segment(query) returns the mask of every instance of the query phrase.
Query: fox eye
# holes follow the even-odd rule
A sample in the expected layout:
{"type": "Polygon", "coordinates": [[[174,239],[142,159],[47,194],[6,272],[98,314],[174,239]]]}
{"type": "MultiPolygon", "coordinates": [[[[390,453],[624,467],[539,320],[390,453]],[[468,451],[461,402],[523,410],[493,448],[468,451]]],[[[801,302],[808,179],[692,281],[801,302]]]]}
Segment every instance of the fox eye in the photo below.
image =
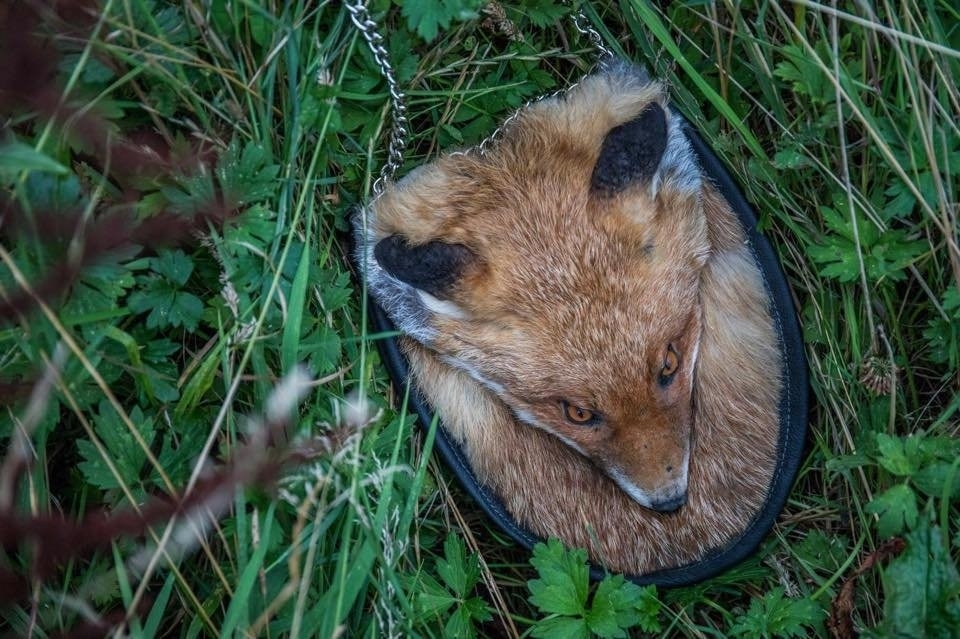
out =
{"type": "Polygon", "coordinates": [[[570,403],[565,400],[560,400],[560,406],[565,418],[569,423],[580,426],[596,425],[600,420],[598,414],[590,410],[570,403]]]}
{"type": "Polygon", "coordinates": [[[658,382],[661,387],[665,387],[671,384],[680,366],[680,356],[671,342],[668,346],[663,358],[662,367],[659,373],[658,382]]]}

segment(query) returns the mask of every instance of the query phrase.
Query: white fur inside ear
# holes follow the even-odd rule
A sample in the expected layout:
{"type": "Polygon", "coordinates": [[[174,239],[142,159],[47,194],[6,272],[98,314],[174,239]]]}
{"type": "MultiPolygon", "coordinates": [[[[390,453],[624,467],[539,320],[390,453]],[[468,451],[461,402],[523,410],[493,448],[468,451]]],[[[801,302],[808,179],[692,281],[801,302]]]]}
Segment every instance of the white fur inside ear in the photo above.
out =
{"type": "Polygon", "coordinates": [[[698,193],[702,186],[701,171],[693,152],[690,144],[683,131],[682,119],[675,113],[670,111],[668,115],[668,139],[666,148],[654,178],[651,183],[651,195],[655,197],[658,191],[662,188],[664,183],[669,184],[671,188],[684,193],[698,193]]]}
{"type": "Polygon", "coordinates": [[[452,302],[445,300],[441,300],[432,295],[421,290],[416,291],[425,307],[432,312],[437,314],[442,315],[456,319],[465,319],[466,315],[462,309],[452,302]]]}

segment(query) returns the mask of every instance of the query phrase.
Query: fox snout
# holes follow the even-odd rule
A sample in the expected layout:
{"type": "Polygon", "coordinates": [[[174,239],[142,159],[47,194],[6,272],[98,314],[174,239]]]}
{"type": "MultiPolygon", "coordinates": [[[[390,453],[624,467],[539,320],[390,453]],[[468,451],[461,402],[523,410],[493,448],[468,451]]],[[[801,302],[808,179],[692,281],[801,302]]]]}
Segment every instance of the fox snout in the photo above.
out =
{"type": "Polygon", "coordinates": [[[690,451],[690,429],[680,428],[654,434],[648,433],[642,445],[629,445],[622,442],[607,456],[603,464],[605,473],[636,502],[645,507],[658,512],[672,512],[684,505],[687,499],[690,451]]]}
{"type": "Polygon", "coordinates": [[[647,469],[642,473],[643,477],[639,479],[621,470],[614,468],[607,468],[606,473],[635,501],[643,506],[658,512],[673,512],[685,504],[687,500],[688,468],[688,460],[684,459],[676,465],[657,463],[660,468],[660,476],[650,483],[649,478],[652,473],[647,469]]]}

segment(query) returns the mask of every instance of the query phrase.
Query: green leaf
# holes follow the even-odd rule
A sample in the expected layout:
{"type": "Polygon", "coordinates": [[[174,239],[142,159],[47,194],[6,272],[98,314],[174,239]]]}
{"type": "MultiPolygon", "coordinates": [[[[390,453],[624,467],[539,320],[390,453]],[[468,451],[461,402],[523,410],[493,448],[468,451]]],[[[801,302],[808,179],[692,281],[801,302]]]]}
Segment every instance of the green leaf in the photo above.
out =
{"type": "Polygon", "coordinates": [[[651,633],[658,633],[661,629],[661,624],[659,618],[662,606],[661,602],[657,595],[657,590],[655,586],[651,585],[640,588],[639,597],[634,598],[634,606],[637,618],[634,625],[638,625],[643,631],[651,633]]]}
{"type": "Polygon", "coordinates": [[[622,575],[614,575],[601,581],[594,594],[587,619],[590,630],[599,637],[626,637],[624,630],[638,625],[648,632],[657,632],[661,628],[658,617],[661,605],[656,596],[656,588],[651,586],[643,588],[625,580],[622,575]]]}
{"type": "Polygon", "coordinates": [[[476,636],[476,632],[470,612],[470,610],[460,605],[448,619],[444,629],[444,636],[471,639],[476,636]]]}
{"type": "MultiPolygon", "coordinates": [[[[195,423],[192,428],[185,428],[180,436],[170,433],[164,434],[162,447],[157,457],[159,462],[168,478],[175,484],[181,485],[187,482],[192,471],[198,450],[201,450],[208,434],[200,423],[195,423]]],[[[155,470],[151,473],[150,482],[159,488],[165,487],[165,483],[161,478],[159,472],[155,470]]]]}
{"type": "Polygon", "coordinates": [[[818,530],[811,530],[801,542],[793,546],[793,551],[801,561],[814,569],[828,573],[832,573],[839,569],[849,553],[849,540],[846,536],[837,534],[828,534],[818,530]]]}
{"type": "Polygon", "coordinates": [[[182,251],[178,249],[176,250],[161,250],[156,258],[150,260],[151,269],[171,282],[182,286],[186,283],[193,271],[194,265],[191,259],[182,251]]]}
{"type": "Polygon", "coordinates": [[[879,515],[877,530],[881,538],[887,538],[902,533],[905,529],[912,528],[917,524],[918,512],[916,496],[913,490],[906,484],[899,484],[874,498],[865,508],[866,513],[879,515]]]}
{"type": "Polygon", "coordinates": [[[954,464],[945,462],[935,462],[922,468],[911,477],[911,483],[922,493],[928,496],[939,498],[944,497],[945,488],[947,499],[960,492],[960,473],[954,469],[954,464]]]}
{"type": "Polygon", "coordinates": [[[467,611],[472,619],[479,621],[488,621],[492,619],[493,615],[489,606],[486,601],[478,597],[472,597],[461,604],[461,610],[467,611]]]}
{"type": "Polygon", "coordinates": [[[296,364],[299,356],[299,350],[307,296],[306,293],[309,280],[311,254],[310,245],[305,244],[301,253],[299,263],[290,288],[287,320],[284,325],[281,346],[281,362],[283,370],[288,371],[296,364]]]}
{"type": "Polygon", "coordinates": [[[463,21],[475,18],[478,10],[483,3],[481,0],[402,0],[402,14],[407,20],[408,28],[416,33],[427,42],[434,40],[440,29],[447,29],[454,20],[463,21]]]}
{"type": "Polygon", "coordinates": [[[899,557],[892,561],[884,572],[885,618],[879,629],[884,636],[929,638],[956,636],[956,629],[960,627],[960,576],[953,559],[947,551],[939,526],[932,526],[924,517],[917,529],[905,535],[906,549],[899,557]]]}
{"type": "Polygon", "coordinates": [[[658,632],[660,628],[659,615],[661,605],[652,586],[642,588],[628,581],[621,575],[608,576],[599,583],[588,609],[587,600],[589,592],[589,572],[586,552],[581,549],[567,550],[554,538],[545,543],[536,544],[531,562],[538,571],[541,578],[527,582],[531,594],[530,601],[544,613],[556,615],[536,622],[532,636],[552,637],[558,634],[562,636],[586,636],[590,633],[600,637],[618,638],[626,636],[626,630],[639,625],[646,632],[658,632]]]}
{"type": "Polygon", "coordinates": [[[531,631],[531,636],[540,639],[588,639],[590,635],[586,620],[582,618],[577,618],[565,616],[559,616],[545,619],[537,622],[533,627],[531,631]]]}
{"type": "Polygon", "coordinates": [[[150,268],[153,273],[138,278],[141,288],[130,295],[127,301],[129,308],[136,313],[149,312],[146,323],[147,328],[183,327],[191,333],[196,330],[203,312],[203,302],[196,296],[181,289],[186,285],[194,267],[192,260],[180,250],[165,250],[159,252],[158,257],[149,259],[150,268]]]}
{"type": "Polygon", "coordinates": [[[739,617],[729,631],[731,636],[753,639],[765,639],[799,637],[807,637],[811,635],[810,630],[822,624],[827,614],[816,602],[808,598],[796,599],[785,598],[783,587],[773,589],[761,598],[754,598],[748,611],[739,617]]]}
{"type": "Polygon", "coordinates": [[[277,178],[280,170],[279,165],[272,164],[269,150],[265,147],[251,142],[246,143],[241,149],[238,141],[234,140],[219,160],[216,172],[225,196],[235,204],[242,206],[266,200],[275,194],[281,184],[277,178]]]}
{"type": "Polygon", "coordinates": [[[12,142],[0,146],[0,175],[4,171],[18,172],[23,171],[34,171],[50,173],[57,175],[65,175],[70,172],[67,167],[46,155],[37,151],[31,146],[18,142],[12,142]]]}
{"type": "Polygon", "coordinates": [[[529,600],[543,612],[550,614],[575,615],[584,616],[589,584],[589,575],[586,552],[581,549],[566,550],[560,541],[551,538],[546,544],[538,543],[534,548],[531,563],[538,571],[540,578],[528,582],[528,587],[532,595],[529,600]]]}
{"type": "Polygon", "coordinates": [[[24,187],[24,197],[31,205],[34,210],[40,210],[63,211],[82,207],[86,201],[82,191],[78,177],[72,174],[61,176],[48,173],[35,171],[28,174],[24,187]]]}
{"type": "Polygon", "coordinates": [[[271,41],[271,39],[277,31],[277,27],[273,20],[268,19],[265,14],[259,12],[249,11],[247,18],[251,35],[256,43],[262,46],[267,46],[271,41]]]}
{"type": "Polygon", "coordinates": [[[436,562],[437,572],[451,591],[455,593],[461,598],[466,598],[467,594],[473,590],[480,577],[479,561],[475,555],[468,556],[464,542],[459,535],[452,532],[447,535],[444,546],[445,560],[441,559],[436,562]]]}
{"type": "Polygon", "coordinates": [[[841,213],[832,207],[821,206],[820,213],[829,231],[820,242],[809,246],[808,253],[820,267],[819,274],[844,282],[855,281],[859,276],[861,259],[868,278],[877,281],[887,278],[897,281],[905,278],[904,270],[919,259],[929,250],[927,244],[911,237],[907,231],[900,229],[886,229],[881,233],[875,224],[866,220],[859,210],[856,215],[856,230],[849,214],[841,213]]]}
{"type": "Polygon", "coordinates": [[[419,615],[426,618],[440,616],[460,600],[453,596],[433,577],[425,572],[420,574],[417,584],[419,591],[416,597],[416,605],[419,615]]]}
{"type": "Polygon", "coordinates": [[[810,57],[809,52],[797,45],[788,45],[782,48],[782,53],[788,60],[778,63],[774,69],[774,76],[790,83],[792,91],[796,94],[804,95],[821,105],[832,102],[834,93],[834,89],[820,67],[810,57]]]}
{"type": "Polygon", "coordinates": [[[157,280],[149,288],[133,293],[128,299],[128,305],[134,312],[139,313],[150,311],[145,324],[149,328],[182,327],[191,332],[196,329],[203,312],[203,302],[193,294],[171,290],[163,283],[157,280]]]}
{"type": "Polygon", "coordinates": [[[916,472],[916,466],[908,456],[904,440],[887,435],[883,433],[877,433],[876,437],[878,446],[879,455],[877,461],[882,466],[889,472],[897,476],[909,476],[916,472]]]}
{"type": "Polygon", "coordinates": [[[811,166],[812,164],[807,154],[798,146],[792,146],[782,149],[776,152],[773,161],[774,168],[792,170],[803,169],[811,166]]]}
{"type": "Polygon", "coordinates": [[[144,624],[143,628],[145,636],[150,637],[159,636],[159,628],[163,620],[163,615],[166,608],[174,585],[176,581],[176,574],[172,572],[167,575],[163,586],[153,602],[149,615],[144,624]]]}
{"type": "MultiPolygon", "coordinates": [[[[613,580],[608,579],[599,584],[593,598],[591,608],[586,617],[587,623],[591,632],[599,637],[610,638],[618,638],[627,636],[622,628],[632,625],[636,617],[630,606],[624,606],[622,595],[613,580]]],[[[622,576],[618,576],[622,582],[622,576]]]]}
{"type": "Polygon", "coordinates": [[[444,549],[444,558],[436,560],[435,571],[443,581],[443,585],[429,573],[422,572],[416,580],[414,590],[417,594],[414,601],[416,615],[422,621],[441,619],[452,607],[456,607],[446,620],[443,636],[470,637],[476,636],[474,621],[486,621],[493,617],[486,602],[478,597],[468,597],[475,587],[480,578],[479,559],[473,554],[468,552],[460,535],[450,532],[445,540],[444,549]]]}
{"type": "MultiPolygon", "coordinates": [[[[81,440],[76,443],[82,460],[77,466],[89,483],[101,489],[106,490],[139,485],[140,475],[147,458],[146,452],[136,440],[131,432],[108,401],[103,399],[99,407],[99,414],[94,421],[94,430],[101,444],[106,450],[119,476],[115,476],[96,447],[89,441],[81,440]]],[[[153,420],[145,417],[139,407],[135,407],[129,414],[130,419],[145,442],[149,443],[155,435],[153,420]]]]}
{"type": "Polygon", "coordinates": [[[552,0],[525,0],[520,6],[514,7],[506,7],[509,16],[512,18],[514,13],[527,17],[533,25],[539,28],[543,28],[554,23],[570,12],[570,6],[565,3],[557,3],[552,0]]]}

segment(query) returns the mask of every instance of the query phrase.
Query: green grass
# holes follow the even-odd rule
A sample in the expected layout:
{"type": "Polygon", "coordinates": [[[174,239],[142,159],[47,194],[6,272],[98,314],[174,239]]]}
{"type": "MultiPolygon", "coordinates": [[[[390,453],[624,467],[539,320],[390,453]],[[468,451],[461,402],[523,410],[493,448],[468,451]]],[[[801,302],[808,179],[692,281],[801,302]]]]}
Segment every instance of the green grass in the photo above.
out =
{"type": "MultiPolygon", "coordinates": [[[[541,636],[553,624],[526,582],[568,576],[540,569],[491,526],[430,455],[432,439],[406,411],[403,391],[391,388],[365,325],[363,296],[349,269],[345,243],[350,208],[364,200],[385,156],[387,94],[375,62],[340,4],[111,0],[93,23],[54,24],[61,99],[81,110],[64,124],[33,105],[1,108],[0,183],[26,213],[15,221],[0,211],[0,301],[9,300],[83,245],[83,238],[134,190],[137,220],[169,210],[190,218],[226,193],[239,216],[167,247],[126,248],[85,265],[74,285],[13,314],[0,325],[0,445],[11,454],[15,428],[28,428],[31,464],[12,500],[20,516],[128,510],[202,480],[213,466],[255,452],[245,447],[281,377],[302,361],[316,378],[283,435],[300,456],[277,483],[231,492],[215,514],[163,519],[146,534],[121,536],[99,551],[71,557],[39,580],[30,543],[4,549],[0,565],[32,578],[19,599],[0,609],[0,635],[44,637],[77,628],[84,620],[127,621],[132,636],[541,636]],[[86,111],[103,120],[114,139],[151,140],[172,159],[162,170],[118,177],[112,154],[70,129],[86,111]],[[64,231],[44,226],[77,211],[64,231]],[[185,530],[206,521],[201,541],[185,530]]],[[[960,619],[958,469],[960,406],[960,236],[957,225],[960,173],[960,14],[949,0],[862,4],[673,2],[664,9],[637,0],[585,8],[610,48],[669,81],[673,97],[739,179],[782,259],[803,323],[814,398],[806,459],[781,519],[752,559],[705,584],[659,592],[630,632],[667,637],[829,636],[826,616],[849,578],[853,627],[872,636],[949,636],[960,619]],[[900,553],[885,541],[904,539],[900,553]]],[[[447,148],[478,143],[522,103],[575,81],[595,60],[566,18],[567,10],[538,2],[504,7],[516,38],[469,14],[475,2],[407,2],[401,7],[373,5],[409,104],[412,139],[401,174],[447,148]],[[410,26],[423,11],[440,11],[437,37],[427,41],[410,26]]]]}

